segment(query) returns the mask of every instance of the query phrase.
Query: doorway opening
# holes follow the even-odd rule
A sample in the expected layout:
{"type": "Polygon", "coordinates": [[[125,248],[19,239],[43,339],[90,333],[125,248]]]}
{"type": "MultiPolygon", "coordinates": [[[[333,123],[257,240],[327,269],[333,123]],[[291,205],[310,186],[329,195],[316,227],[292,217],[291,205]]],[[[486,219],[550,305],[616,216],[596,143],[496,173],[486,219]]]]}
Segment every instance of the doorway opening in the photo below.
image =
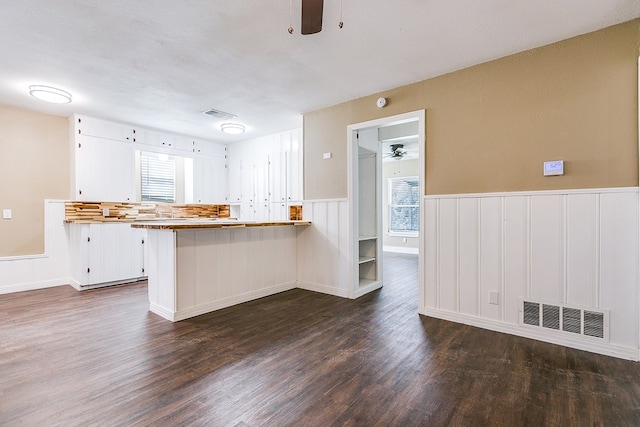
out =
{"type": "Polygon", "coordinates": [[[425,110],[412,112],[348,126],[349,162],[349,196],[350,212],[352,283],[351,297],[355,298],[382,287],[384,283],[382,270],[385,254],[418,254],[419,311],[423,309],[423,256],[423,233],[421,217],[423,212],[424,184],[425,110]]]}

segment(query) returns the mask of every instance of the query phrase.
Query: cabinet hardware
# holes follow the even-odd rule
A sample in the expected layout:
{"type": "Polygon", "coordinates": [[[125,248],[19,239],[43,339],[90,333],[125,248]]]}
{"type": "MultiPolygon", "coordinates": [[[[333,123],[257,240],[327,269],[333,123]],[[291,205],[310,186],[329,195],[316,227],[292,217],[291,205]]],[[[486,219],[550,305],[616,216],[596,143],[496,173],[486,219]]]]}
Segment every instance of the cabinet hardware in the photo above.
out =
{"type": "Polygon", "coordinates": [[[78,148],[81,148],[82,147],[81,143],[78,143],[78,148]]]}
{"type": "Polygon", "coordinates": [[[87,242],[90,242],[91,240],[91,238],[89,237],[87,237],[87,242]]]}
{"type": "Polygon", "coordinates": [[[142,273],[146,272],[145,271],[144,267],[143,269],[142,267],[142,273]]]}
{"type": "Polygon", "coordinates": [[[142,238],[141,243],[144,244],[145,242],[144,238],[143,240],[142,238]]]}
{"type": "Polygon", "coordinates": [[[90,273],[90,268],[87,268],[87,273],[90,273]]]}
{"type": "Polygon", "coordinates": [[[79,195],[82,195],[82,190],[79,190],[79,195]]]}
{"type": "Polygon", "coordinates": [[[78,134],[81,134],[82,133],[80,128],[79,130],[78,128],[78,134]]]}
{"type": "Polygon", "coordinates": [[[78,123],[81,123],[82,121],[82,119],[80,118],[78,118],[78,123]]]}

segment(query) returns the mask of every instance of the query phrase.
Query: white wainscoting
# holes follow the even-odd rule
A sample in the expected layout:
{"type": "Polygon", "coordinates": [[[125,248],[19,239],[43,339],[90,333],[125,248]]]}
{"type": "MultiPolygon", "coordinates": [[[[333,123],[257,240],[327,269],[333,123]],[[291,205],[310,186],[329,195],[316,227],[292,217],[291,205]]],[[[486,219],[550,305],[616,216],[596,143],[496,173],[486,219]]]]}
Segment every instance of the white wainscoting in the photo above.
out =
{"type": "Polygon", "coordinates": [[[298,231],[298,288],[344,297],[352,297],[353,285],[350,281],[351,276],[350,271],[349,251],[351,243],[349,225],[349,206],[348,199],[332,199],[328,200],[313,200],[303,202],[303,219],[313,222],[310,227],[301,227],[298,231]]]}
{"type": "Polygon", "coordinates": [[[296,226],[273,226],[220,229],[173,230],[148,230],[149,250],[149,288],[150,310],[172,321],[177,321],[295,288],[296,284],[296,253],[297,237],[296,226]]]}
{"type": "Polygon", "coordinates": [[[69,283],[69,252],[67,232],[64,222],[64,201],[58,200],[45,200],[44,205],[45,216],[44,221],[45,250],[43,254],[27,256],[5,257],[0,258],[0,294],[30,290],[62,285],[69,283]]]}
{"type": "Polygon", "coordinates": [[[424,314],[431,316],[609,355],[635,360],[639,359],[639,237],[638,187],[623,188],[431,196],[426,196],[423,220],[425,227],[424,314]],[[610,309],[609,342],[573,336],[568,333],[520,325],[519,301],[521,297],[585,308],[610,309]],[[499,292],[498,305],[489,304],[489,291],[499,292]]]}

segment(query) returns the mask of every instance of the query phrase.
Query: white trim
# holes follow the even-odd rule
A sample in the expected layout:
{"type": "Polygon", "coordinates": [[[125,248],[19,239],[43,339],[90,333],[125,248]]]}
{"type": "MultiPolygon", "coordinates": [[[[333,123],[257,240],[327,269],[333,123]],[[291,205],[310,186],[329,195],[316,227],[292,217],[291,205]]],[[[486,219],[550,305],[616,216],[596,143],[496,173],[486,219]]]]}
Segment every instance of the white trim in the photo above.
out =
{"type": "Polygon", "coordinates": [[[418,255],[419,253],[419,248],[406,247],[388,246],[383,246],[383,251],[386,252],[398,253],[409,254],[413,254],[418,255]]]}
{"type": "Polygon", "coordinates": [[[44,247],[45,249],[45,253],[41,254],[24,255],[8,256],[0,257],[0,262],[8,262],[22,260],[48,258],[49,256],[46,252],[47,248],[46,239],[47,241],[46,235],[45,233],[45,243],[44,247]]]}
{"type": "Polygon", "coordinates": [[[60,278],[58,279],[54,279],[36,282],[25,283],[0,287],[0,294],[6,294],[26,291],[42,289],[60,286],[65,286],[70,285],[70,278],[60,278]]]}
{"type": "Polygon", "coordinates": [[[354,293],[354,299],[358,298],[365,295],[366,294],[379,289],[383,287],[383,282],[379,280],[379,281],[372,282],[371,284],[363,286],[358,285],[359,287],[354,293]]]}
{"type": "MultiPolygon", "coordinates": [[[[419,172],[419,195],[424,196],[426,187],[425,178],[425,149],[426,113],[425,108],[405,113],[353,124],[347,125],[347,167],[349,214],[349,276],[350,280],[349,293],[349,298],[355,298],[364,294],[371,287],[364,287],[360,290],[358,276],[357,251],[358,243],[356,225],[358,195],[357,190],[357,180],[353,175],[357,169],[355,165],[357,161],[357,143],[354,144],[353,135],[357,130],[385,125],[405,123],[418,120],[418,138],[420,171],[419,172]]],[[[425,307],[424,280],[424,260],[420,256],[418,265],[419,273],[419,295],[418,306],[419,310],[425,307]]],[[[419,226],[419,251],[424,252],[425,243],[422,220],[419,226]]],[[[420,215],[424,216],[424,197],[419,197],[419,204],[420,215]]],[[[382,240],[382,234],[377,237],[382,240]]],[[[380,175],[379,182],[382,179],[380,175]]]]}
{"type": "Polygon", "coordinates": [[[639,192],[640,187],[614,187],[610,188],[595,188],[575,189],[553,190],[535,190],[529,191],[507,192],[475,193],[453,194],[429,195],[424,196],[425,199],[448,199],[471,198],[477,198],[523,196],[531,195],[531,196],[554,195],[588,194],[599,193],[618,193],[639,192]]]}
{"type": "Polygon", "coordinates": [[[484,318],[480,318],[442,310],[425,308],[420,314],[431,317],[481,328],[497,332],[505,333],[558,345],[605,355],[636,361],[640,361],[640,351],[637,349],[619,346],[614,344],[593,341],[585,338],[576,338],[564,336],[556,336],[556,334],[548,334],[541,331],[500,322],[484,318]]]}
{"type": "Polygon", "coordinates": [[[298,282],[297,288],[304,290],[316,292],[324,294],[331,295],[344,298],[349,298],[349,292],[348,290],[335,287],[307,282],[298,282]]]}
{"type": "Polygon", "coordinates": [[[303,204],[308,202],[311,203],[320,203],[337,202],[341,202],[348,201],[348,198],[329,198],[327,199],[306,199],[300,202],[295,202],[298,203],[303,204]]]}
{"type": "MultiPolygon", "coordinates": [[[[296,282],[289,282],[258,290],[227,298],[210,303],[178,311],[172,314],[173,319],[168,319],[174,321],[179,321],[204,314],[246,302],[273,295],[296,288],[296,282]]],[[[163,309],[155,313],[166,318],[163,314],[171,312],[167,310],[163,309]]],[[[155,306],[153,308],[159,308],[155,306]]]]}

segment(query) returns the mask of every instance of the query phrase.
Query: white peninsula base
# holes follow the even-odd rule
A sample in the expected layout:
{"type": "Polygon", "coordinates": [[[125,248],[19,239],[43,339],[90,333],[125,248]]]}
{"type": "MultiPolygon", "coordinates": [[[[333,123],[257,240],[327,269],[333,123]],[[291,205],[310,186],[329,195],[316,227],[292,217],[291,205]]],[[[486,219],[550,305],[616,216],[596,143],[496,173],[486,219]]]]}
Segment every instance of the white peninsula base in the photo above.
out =
{"type": "Polygon", "coordinates": [[[163,227],[158,224],[136,227],[147,228],[148,236],[148,290],[151,311],[171,321],[178,321],[244,302],[296,288],[296,226],[310,224],[301,222],[270,223],[263,225],[254,223],[249,225],[238,223],[227,227],[207,228],[188,228],[184,223],[174,228],[163,227]]]}

